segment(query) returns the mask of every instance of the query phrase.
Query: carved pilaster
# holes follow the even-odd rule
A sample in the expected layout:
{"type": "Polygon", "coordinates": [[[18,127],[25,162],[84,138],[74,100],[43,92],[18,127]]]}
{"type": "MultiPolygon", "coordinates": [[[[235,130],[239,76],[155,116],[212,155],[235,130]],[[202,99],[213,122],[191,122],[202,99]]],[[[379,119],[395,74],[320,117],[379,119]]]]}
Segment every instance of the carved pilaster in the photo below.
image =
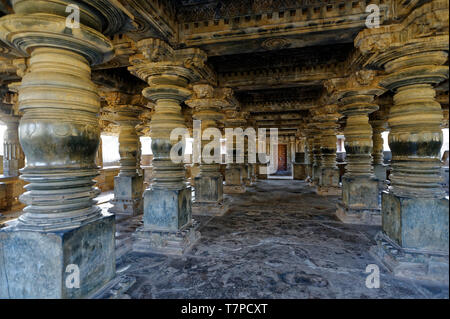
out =
{"type": "Polygon", "coordinates": [[[166,43],[158,39],[149,38],[138,42],[137,47],[142,54],[136,55],[129,59],[132,64],[129,68],[130,72],[148,83],[149,87],[143,90],[143,94],[146,98],[155,103],[154,111],[150,124],[150,135],[152,139],[153,165],[153,178],[149,189],[144,192],[144,226],[136,232],[138,240],[134,248],[139,251],[149,251],[178,254],[182,254],[190,249],[199,238],[200,234],[195,228],[196,223],[192,218],[192,208],[191,189],[186,182],[185,168],[183,163],[184,147],[181,152],[170,152],[178,141],[170,138],[174,128],[184,135],[188,133],[181,110],[181,104],[191,96],[191,92],[188,88],[189,83],[200,79],[206,58],[205,53],[197,49],[188,49],[174,50],[166,43]]]}

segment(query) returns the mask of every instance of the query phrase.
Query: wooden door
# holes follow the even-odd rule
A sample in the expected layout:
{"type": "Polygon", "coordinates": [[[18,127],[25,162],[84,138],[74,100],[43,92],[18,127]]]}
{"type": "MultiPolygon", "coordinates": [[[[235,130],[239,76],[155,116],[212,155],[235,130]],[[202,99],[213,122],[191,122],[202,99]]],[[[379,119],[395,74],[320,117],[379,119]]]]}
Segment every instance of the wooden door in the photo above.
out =
{"type": "Polygon", "coordinates": [[[283,144],[278,144],[278,171],[286,171],[287,169],[287,145],[283,144]]]}

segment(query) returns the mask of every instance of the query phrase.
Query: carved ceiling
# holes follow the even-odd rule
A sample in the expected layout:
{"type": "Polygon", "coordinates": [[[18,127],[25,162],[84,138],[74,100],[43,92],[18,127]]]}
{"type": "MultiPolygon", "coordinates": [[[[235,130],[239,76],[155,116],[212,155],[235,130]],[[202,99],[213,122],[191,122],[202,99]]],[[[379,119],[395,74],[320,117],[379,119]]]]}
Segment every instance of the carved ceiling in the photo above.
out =
{"type": "MultiPolygon", "coordinates": [[[[232,88],[242,111],[250,112],[250,119],[261,125],[269,124],[288,129],[298,128],[308,116],[308,110],[317,106],[324,91],[324,82],[329,79],[344,77],[354,60],[354,38],[365,26],[366,13],[365,8],[368,1],[318,0],[109,0],[110,5],[122,13],[113,21],[115,34],[109,34],[115,49],[115,58],[105,64],[95,66],[92,73],[93,81],[104,91],[121,91],[131,94],[138,94],[146,86],[144,82],[129,73],[130,57],[138,53],[136,42],[143,39],[156,37],[163,40],[175,49],[188,48],[201,48],[208,56],[208,63],[216,74],[219,86],[232,88]]],[[[375,0],[381,11],[381,23],[400,19],[404,13],[423,1],[419,0],[375,0]],[[393,4],[402,2],[400,10],[393,4]]],[[[3,85],[18,79],[10,72],[15,70],[9,62],[0,60],[0,76],[3,85]]],[[[16,54],[13,49],[0,42],[0,55],[9,59],[16,54]]],[[[11,13],[10,0],[0,0],[0,16],[11,13]]],[[[448,80],[438,95],[442,101],[448,100],[448,80]]],[[[182,106],[188,117],[189,107],[182,106]]],[[[70,2],[82,2],[82,0],[74,0],[70,2]]]]}

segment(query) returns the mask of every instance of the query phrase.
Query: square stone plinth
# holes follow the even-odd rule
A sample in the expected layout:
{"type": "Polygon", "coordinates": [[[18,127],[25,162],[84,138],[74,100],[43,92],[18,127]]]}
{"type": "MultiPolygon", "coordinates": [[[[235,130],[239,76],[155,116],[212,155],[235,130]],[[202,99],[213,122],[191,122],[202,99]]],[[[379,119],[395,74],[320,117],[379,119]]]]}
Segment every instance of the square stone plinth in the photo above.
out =
{"type": "Polygon", "coordinates": [[[246,187],[243,185],[225,185],[224,184],[223,189],[224,194],[236,194],[245,193],[246,191],[246,187]]]}
{"type": "Polygon", "coordinates": [[[219,202],[223,200],[223,178],[221,174],[216,176],[199,176],[195,177],[195,198],[196,202],[207,203],[215,203],[219,202]]]}
{"type": "Polygon", "coordinates": [[[145,225],[137,230],[134,234],[135,241],[133,245],[133,250],[137,252],[162,254],[169,255],[182,255],[190,251],[195,244],[197,243],[201,236],[198,230],[198,224],[195,220],[191,220],[191,222],[181,229],[177,231],[166,231],[146,228],[145,225]]]}
{"type": "Polygon", "coordinates": [[[145,228],[148,229],[176,232],[186,225],[191,221],[192,209],[192,194],[191,187],[187,187],[180,190],[149,189],[144,192],[144,213],[143,220],[145,228]]]}
{"type": "Polygon", "coordinates": [[[339,185],[339,170],[336,168],[322,168],[321,173],[319,179],[319,184],[316,190],[317,194],[327,196],[334,196],[341,195],[342,191],[339,185]]]}
{"type": "Polygon", "coordinates": [[[192,208],[192,214],[194,215],[209,216],[222,216],[226,213],[228,209],[228,205],[226,202],[222,201],[223,202],[214,203],[198,202],[194,202],[192,208]]]}
{"type": "Polygon", "coordinates": [[[448,252],[435,252],[424,250],[406,249],[401,247],[393,241],[383,232],[379,232],[375,238],[377,245],[370,247],[370,254],[396,276],[401,278],[412,279],[435,285],[448,287],[449,283],[449,256],[448,252]]]}
{"type": "Polygon", "coordinates": [[[17,221],[0,230],[0,298],[82,298],[89,297],[109,282],[115,275],[115,226],[114,215],[105,213],[100,218],[77,228],[55,232],[43,232],[20,230],[16,227],[17,221]],[[79,273],[79,288],[76,287],[76,278],[79,273]]]}
{"type": "Polygon", "coordinates": [[[381,225],[380,196],[379,197],[378,179],[367,177],[348,177],[344,176],[342,179],[342,203],[338,203],[336,214],[341,221],[345,223],[356,224],[381,225]]]}
{"type": "Polygon", "coordinates": [[[133,175],[131,176],[116,176],[114,179],[114,199],[110,202],[114,205],[109,211],[119,216],[119,217],[126,216],[134,216],[142,213],[142,209],[143,207],[142,202],[143,176],[137,175],[133,175]]]}
{"type": "Polygon", "coordinates": [[[305,180],[307,176],[306,171],[306,164],[302,163],[294,163],[293,166],[294,171],[293,176],[294,174],[294,180],[305,180]]]}
{"type": "Polygon", "coordinates": [[[430,251],[443,251],[448,253],[449,247],[449,202],[448,198],[439,199],[427,198],[410,198],[397,196],[388,192],[382,192],[382,210],[383,232],[393,241],[403,248],[430,251]]]}

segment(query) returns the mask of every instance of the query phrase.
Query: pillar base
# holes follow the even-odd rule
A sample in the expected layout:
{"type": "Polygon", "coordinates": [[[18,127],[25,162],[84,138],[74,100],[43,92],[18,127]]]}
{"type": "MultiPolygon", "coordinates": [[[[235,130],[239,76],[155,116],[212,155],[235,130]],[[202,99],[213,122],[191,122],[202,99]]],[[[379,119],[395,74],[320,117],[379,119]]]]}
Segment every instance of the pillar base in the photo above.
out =
{"type": "Polygon", "coordinates": [[[319,186],[316,188],[316,192],[318,195],[325,196],[339,196],[342,194],[342,190],[340,187],[330,186],[319,186]]]}
{"type": "Polygon", "coordinates": [[[379,189],[382,190],[387,189],[386,175],[387,170],[387,166],[383,164],[378,164],[373,166],[374,172],[375,175],[378,180],[379,189]]]}
{"type": "Polygon", "coordinates": [[[239,186],[235,185],[237,186],[224,185],[223,188],[223,193],[226,194],[234,194],[245,193],[246,189],[244,185],[239,186]]]}
{"type": "Polygon", "coordinates": [[[170,231],[146,229],[144,226],[136,230],[136,231],[133,235],[135,239],[133,246],[133,251],[147,253],[151,253],[169,255],[182,255],[190,251],[195,244],[197,243],[201,236],[199,231],[197,230],[199,225],[194,219],[188,225],[177,231],[170,231]]]}
{"type": "Polygon", "coordinates": [[[110,201],[114,206],[109,209],[110,212],[115,214],[119,217],[129,217],[138,215],[143,213],[142,193],[143,183],[143,176],[137,175],[131,176],[116,176],[114,179],[114,199],[110,201]]]}
{"type": "Polygon", "coordinates": [[[380,210],[372,209],[354,209],[346,207],[344,204],[338,202],[337,207],[336,215],[343,223],[350,224],[373,225],[380,226],[382,222],[380,210]]]}
{"type": "Polygon", "coordinates": [[[101,217],[76,228],[51,232],[44,232],[30,231],[17,229],[17,221],[0,230],[0,291],[0,298],[37,298],[41,299],[80,298],[87,298],[106,285],[115,275],[115,227],[114,214],[103,213],[101,217]],[[65,280],[69,281],[76,272],[67,265],[76,265],[79,270],[79,288],[68,288],[65,280]]]}
{"type": "Polygon", "coordinates": [[[375,237],[377,245],[370,247],[370,254],[392,272],[394,276],[421,281],[434,284],[441,286],[449,286],[449,254],[441,253],[434,253],[424,250],[410,250],[402,248],[391,240],[384,233],[380,232],[375,237]]]}
{"type": "Polygon", "coordinates": [[[316,190],[317,194],[325,196],[332,196],[341,195],[342,191],[339,185],[339,170],[336,168],[331,168],[325,167],[320,170],[319,183],[316,190]]]}
{"type": "Polygon", "coordinates": [[[192,208],[192,214],[194,215],[209,216],[222,216],[226,213],[228,209],[228,205],[227,204],[223,202],[215,203],[210,203],[202,202],[198,203],[194,202],[192,208]]]}
{"type": "Polygon", "coordinates": [[[293,172],[294,180],[304,180],[307,178],[306,169],[306,164],[300,163],[294,163],[293,166],[294,174],[293,172]]]}
{"type": "Polygon", "coordinates": [[[448,254],[449,246],[449,202],[448,198],[437,199],[433,198],[411,198],[398,196],[388,192],[382,192],[382,213],[383,225],[382,230],[393,242],[405,249],[421,250],[435,252],[443,252],[448,254]]]}

